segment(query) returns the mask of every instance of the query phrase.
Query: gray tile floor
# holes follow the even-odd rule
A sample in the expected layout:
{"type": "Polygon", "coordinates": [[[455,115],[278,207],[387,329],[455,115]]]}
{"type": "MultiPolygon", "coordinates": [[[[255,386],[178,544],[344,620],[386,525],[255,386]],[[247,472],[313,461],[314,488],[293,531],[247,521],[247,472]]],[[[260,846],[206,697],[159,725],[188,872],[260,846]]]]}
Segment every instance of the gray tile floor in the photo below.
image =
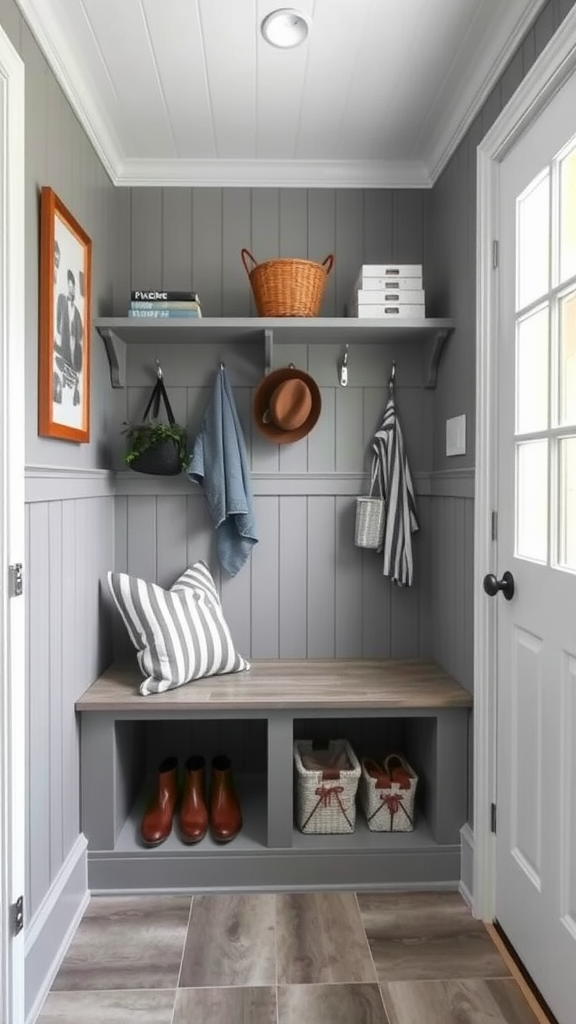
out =
{"type": "Polygon", "coordinates": [[[537,1024],[534,1017],[482,924],[474,920],[458,893],[323,893],[264,895],[93,897],[38,1019],[38,1024],[65,1024],[80,1021],[87,1024],[387,1024],[537,1024]]]}

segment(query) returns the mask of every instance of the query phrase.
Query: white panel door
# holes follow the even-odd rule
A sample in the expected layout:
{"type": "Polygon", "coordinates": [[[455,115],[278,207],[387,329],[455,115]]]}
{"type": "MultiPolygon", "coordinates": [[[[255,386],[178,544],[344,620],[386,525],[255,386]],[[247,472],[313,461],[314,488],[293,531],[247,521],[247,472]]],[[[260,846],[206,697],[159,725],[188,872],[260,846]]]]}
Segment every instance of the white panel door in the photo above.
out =
{"type": "Polygon", "coordinates": [[[496,917],[560,1023],[573,1024],[576,1004],[576,75],[572,75],[503,161],[500,170],[500,291],[498,345],[498,576],[511,571],[516,586],[511,600],[498,593],[498,690],[496,888],[496,917]]]}

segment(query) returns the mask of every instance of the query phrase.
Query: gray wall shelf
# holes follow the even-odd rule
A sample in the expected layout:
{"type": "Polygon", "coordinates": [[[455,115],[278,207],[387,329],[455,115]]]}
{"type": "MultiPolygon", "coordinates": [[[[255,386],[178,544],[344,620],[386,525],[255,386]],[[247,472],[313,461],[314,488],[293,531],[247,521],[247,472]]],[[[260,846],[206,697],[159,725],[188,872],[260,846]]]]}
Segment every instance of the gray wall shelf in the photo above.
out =
{"type": "Polygon", "coordinates": [[[417,343],[426,349],[427,374],[423,383],[425,388],[435,388],[438,366],[444,345],[456,325],[451,319],[431,319],[413,320],[406,318],[391,320],[373,320],[349,318],[213,318],[156,320],[124,318],[98,318],[94,325],[103,340],[110,366],[111,383],[114,388],[124,388],[126,380],[126,345],[205,344],[221,345],[232,341],[252,342],[263,345],[265,373],[272,365],[273,344],[333,344],[337,340],[342,346],[357,343],[417,343]]]}

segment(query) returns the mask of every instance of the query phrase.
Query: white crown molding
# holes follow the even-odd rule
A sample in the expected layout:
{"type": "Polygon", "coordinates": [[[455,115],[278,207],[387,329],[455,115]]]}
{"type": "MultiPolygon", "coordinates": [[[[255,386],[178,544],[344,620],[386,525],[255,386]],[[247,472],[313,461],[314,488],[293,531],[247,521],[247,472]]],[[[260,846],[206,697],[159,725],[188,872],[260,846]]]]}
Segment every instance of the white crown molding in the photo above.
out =
{"type": "Polygon", "coordinates": [[[570,75],[576,70],[576,5],[567,14],[562,26],[563,31],[555,35],[549,42],[529,71],[519,88],[480,143],[479,148],[487,159],[501,161],[518,138],[548,103],[570,75]]]}
{"type": "Polygon", "coordinates": [[[394,162],[390,161],[249,160],[153,160],[128,159],[120,163],[115,184],[128,187],[149,186],[266,187],[341,188],[429,188],[431,183],[425,164],[419,161],[394,162]]]}
{"type": "Polygon", "coordinates": [[[527,5],[521,0],[507,0],[501,5],[499,35],[488,47],[475,33],[473,39],[469,38],[459,57],[459,63],[467,73],[459,75],[458,88],[450,88],[450,76],[446,79],[445,87],[436,99],[429,113],[428,122],[430,135],[423,157],[431,183],[435,183],[503,72],[546,0],[533,0],[527,5]]]}
{"type": "Polygon", "coordinates": [[[101,109],[89,89],[77,59],[62,28],[62,9],[58,10],[57,0],[16,0],[35,38],[87,135],[112,182],[117,185],[117,169],[120,162],[121,145],[118,139],[111,130],[109,122],[104,119],[101,109]]]}

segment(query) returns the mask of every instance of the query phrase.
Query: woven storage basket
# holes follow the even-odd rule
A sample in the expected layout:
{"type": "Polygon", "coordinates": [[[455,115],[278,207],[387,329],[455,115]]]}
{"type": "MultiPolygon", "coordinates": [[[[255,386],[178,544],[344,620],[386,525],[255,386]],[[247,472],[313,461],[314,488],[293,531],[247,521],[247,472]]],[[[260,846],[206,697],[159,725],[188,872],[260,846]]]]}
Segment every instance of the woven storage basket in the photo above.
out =
{"type": "Polygon", "coordinates": [[[408,763],[401,755],[393,754],[387,756],[381,764],[369,758],[362,758],[362,768],[359,786],[359,797],[370,830],[384,832],[408,832],[414,830],[414,804],[418,777],[408,763]]]}
{"type": "Polygon", "coordinates": [[[305,833],[325,834],[354,833],[356,818],[356,807],[355,800],[361,771],[359,762],[350,744],[345,739],[336,739],[321,747],[306,739],[294,742],[294,759],[296,775],[296,821],[300,830],[305,833]],[[302,757],[308,755],[319,755],[324,750],[331,761],[339,754],[345,756],[350,767],[343,769],[310,770],[303,765],[302,757]]]}
{"type": "Polygon", "coordinates": [[[359,547],[379,550],[383,543],[385,516],[385,503],[382,493],[380,476],[376,459],[373,460],[370,492],[368,496],[361,496],[356,498],[355,533],[354,544],[359,547]],[[380,495],[373,494],[376,483],[378,479],[380,495]]]}
{"type": "Polygon", "coordinates": [[[334,256],[329,254],[321,264],[302,259],[280,258],[258,264],[250,252],[244,248],[241,252],[241,257],[250,281],[259,317],[314,317],[319,315],[327,277],[333,265],[334,256]]]}

